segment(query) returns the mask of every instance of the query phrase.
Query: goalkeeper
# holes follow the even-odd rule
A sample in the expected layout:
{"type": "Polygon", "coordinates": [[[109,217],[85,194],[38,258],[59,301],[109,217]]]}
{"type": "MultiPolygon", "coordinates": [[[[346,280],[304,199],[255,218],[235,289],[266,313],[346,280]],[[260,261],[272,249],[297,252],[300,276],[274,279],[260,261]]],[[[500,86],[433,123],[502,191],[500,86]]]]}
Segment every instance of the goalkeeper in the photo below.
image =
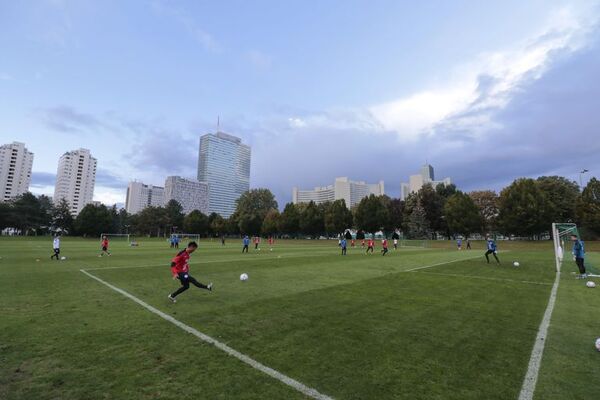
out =
{"type": "Polygon", "coordinates": [[[493,254],[493,255],[499,265],[501,263],[500,262],[497,256],[497,247],[495,241],[489,236],[486,237],[487,243],[487,250],[485,254],[486,259],[488,264],[489,264],[489,254],[493,254]]]}
{"type": "Polygon", "coordinates": [[[575,261],[580,273],[579,277],[583,279],[587,278],[586,269],[584,263],[585,254],[583,241],[579,239],[579,238],[576,234],[572,234],[571,239],[573,242],[573,246],[572,253],[574,257],[575,261]]]}

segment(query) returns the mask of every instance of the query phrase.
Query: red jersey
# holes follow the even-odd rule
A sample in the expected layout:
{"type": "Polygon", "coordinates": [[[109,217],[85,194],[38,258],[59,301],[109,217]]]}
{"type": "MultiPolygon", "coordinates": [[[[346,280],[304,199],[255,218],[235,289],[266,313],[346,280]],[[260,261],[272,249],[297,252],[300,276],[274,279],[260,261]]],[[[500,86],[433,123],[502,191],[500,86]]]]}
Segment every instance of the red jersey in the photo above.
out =
{"type": "Polygon", "coordinates": [[[101,246],[104,248],[108,248],[109,243],[108,239],[103,239],[101,243],[101,246]]]}
{"type": "Polygon", "coordinates": [[[274,239],[273,238],[269,238],[269,243],[271,246],[274,242],[274,239]]]}
{"type": "Polygon", "coordinates": [[[383,248],[387,248],[388,246],[387,240],[385,238],[384,240],[383,238],[382,243],[383,248]]]}
{"type": "Polygon", "coordinates": [[[259,237],[255,237],[254,242],[256,244],[260,242],[260,238],[259,237]]]}
{"type": "Polygon", "coordinates": [[[188,261],[190,257],[189,253],[185,249],[176,255],[172,260],[171,265],[171,271],[175,277],[178,273],[188,273],[189,269],[188,261]]]}
{"type": "Polygon", "coordinates": [[[371,239],[369,239],[368,242],[368,247],[373,247],[374,245],[374,241],[371,239]]]}

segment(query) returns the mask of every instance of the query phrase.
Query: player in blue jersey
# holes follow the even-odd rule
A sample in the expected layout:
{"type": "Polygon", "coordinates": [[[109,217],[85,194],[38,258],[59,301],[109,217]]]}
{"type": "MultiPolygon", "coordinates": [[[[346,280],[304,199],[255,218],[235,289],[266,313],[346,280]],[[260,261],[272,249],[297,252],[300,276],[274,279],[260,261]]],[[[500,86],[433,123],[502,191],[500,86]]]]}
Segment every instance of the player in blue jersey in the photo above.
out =
{"type": "Polygon", "coordinates": [[[500,262],[497,256],[497,247],[495,241],[489,236],[486,237],[487,243],[487,250],[485,254],[486,259],[488,264],[489,264],[489,254],[493,254],[493,255],[499,265],[501,263],[500,262]]]}
{"type": "Polygon", "coordinates": [[[586,269],[584,263],[585,254],[584,245],[583,241],[579,239],[577,235],[574,234],[570,236],[573,242],[573,246],[572,253],[575,259],[576,264],[579,270],[580,274],[579,278],[585,279],[587,276],[586,269]]]}

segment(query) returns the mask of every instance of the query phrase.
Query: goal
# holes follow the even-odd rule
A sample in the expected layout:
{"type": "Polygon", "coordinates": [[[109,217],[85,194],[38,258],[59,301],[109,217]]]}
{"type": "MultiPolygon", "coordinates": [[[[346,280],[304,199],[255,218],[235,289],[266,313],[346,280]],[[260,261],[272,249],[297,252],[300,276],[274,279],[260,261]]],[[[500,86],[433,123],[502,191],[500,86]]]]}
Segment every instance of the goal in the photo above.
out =
{"type": "MultiPolygon", "coordinates": [[[[175,233],[177,234],[172,234],[171,238],[173,236],[179,237],[180,241],[185,240],[194,241],[198,242],[200,238],[200,234],[190,233],[175,233]]],[[[166,240],[170,241],[170,237],[166,240]]]]}
{"type": "Polygon", "coordinates": [[[129,244],[130,242],[130,234],[120,234],[102,233],[100,236],[100,241],[105,236],[111,241],[124,241],[129,244]]]}
{"type": "MultiPolygon", "coordinates": [[[[581,238],[576,224],[572,223],[552,223],[552,234],[554,245],[556,269],[559,273],[564,259],[570,259],[572,256],[570,248],[571,248],[571,235],[576,235],[581,238]]],[[[586,262],[586,269],[588,272],[588,276],[598,277],[598,270],[593,266],[586,262]]]]}
{"type": "Polygon", "coordinates": [[[400,239],[398,243],[400,247],[412,247],[423,248],[427,247],[427,240],[420,240],[414,239],[416,240],[406,239],[400,239]]]}

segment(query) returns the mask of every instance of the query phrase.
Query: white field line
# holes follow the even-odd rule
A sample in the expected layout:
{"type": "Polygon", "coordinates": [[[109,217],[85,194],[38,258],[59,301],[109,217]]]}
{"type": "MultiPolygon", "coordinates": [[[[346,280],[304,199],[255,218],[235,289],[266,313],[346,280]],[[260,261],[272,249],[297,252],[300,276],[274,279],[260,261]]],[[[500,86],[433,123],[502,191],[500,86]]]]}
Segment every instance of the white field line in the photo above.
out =
{"type": "Polygon", "coordinates": [[[319,392],[315,389],[309,387],[300,382],[293,379],[243,354],[223,343],[187,325],[165,313],[153,307],[127,292],[95,276],[83,269],[80,269],[81,272],[140,305],[160,317],[205,342],[213,345],[219,349],[258,370],[274,378],[311,398],[321,400],[333,400],[332,398],[319,392]]]}
{"type": "Polygon", "coordinates": [[[412,268],[407,270],[399,271],[397,272],[410,272],[419,270],[424,269],[432,268],[438,266],[444,265],[461,261],[464,261],[482,257],[482,255],[478,255],[476,256],[458,259],[450,261],[446,261],[434,264],[412,268]]]}
{"type": "MultiPolygon", "coordinates": [[[[197,265],[219,263],[250,261],[271,260],[297,258],[309,258],[314,256],[318,256],[330,254],[337,254],[337,248],[335,253],[330,250],[319,252],[312,252],[307,254],[285,253],[280,254],[276,257],[265,257],[255,258],[250,255],[244,258],[230,259],[223,259],[192,262],[188,263],[191,265],[197,265]]],[[[103,267],[86,268],[86,271],[121,269],[144,268],[162,267],[169,266],[169,260],[162,264],[142,265],[125,266],[103,267]]]]}
{"type": "Polygon", "coordinates": [[[545,344],[548,333],[548,329],[555,304],[560,278],[560,270],[557,270],[554,283],[552,287],[548,303],[542,320],[539,326],[534,346],[532,350],[527,371],[522,386],[518,399],[521,400],[532,400],[534,395],[545,344]]]}
{"type": "Polygon", "coordinates": [[[470,275],[454,274],[442,273],[423,271],[415,271],[415,273],[422,273],[424,274],[435,275],[453,277],[469,279],[475,279],[497,281],[501,281],[519,283],[541,285],[546,285],[550,286],[553,283],[549,282],[529,281],[523,280],[518,280],[503,278],[483,277],[485,276],[470,275]]]}

